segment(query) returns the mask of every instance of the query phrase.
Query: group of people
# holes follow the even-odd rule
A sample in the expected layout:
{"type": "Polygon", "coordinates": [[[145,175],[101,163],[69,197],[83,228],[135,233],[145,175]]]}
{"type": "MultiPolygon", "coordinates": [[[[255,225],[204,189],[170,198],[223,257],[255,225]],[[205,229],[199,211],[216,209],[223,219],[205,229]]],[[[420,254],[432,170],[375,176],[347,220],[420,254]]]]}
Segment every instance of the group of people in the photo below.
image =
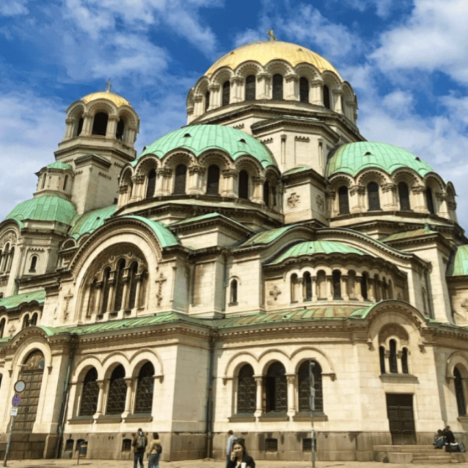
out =
{"type": "Polygon", "coordinates": [[[456,444],[455,437],[451,430],[450,426],[446,426],[443,430],[438,430],[434,436],[434,440],[433,444],[436,449],[442,449],[444,446],[448,452],[453,451],[464,451],[464,445],[461,443],[456,444]]]}
{"type": "Polygon", "coordinates": [[[245,446],[245,439],[235,437],[231,429],[228,433],[229,436],[227,444],[226,455],[226,468],[255,468],[255,463],[252,457],[248,455],[245,446]]]}
{"type": "Polygon", "coordinates": [[[153,437],[151,442],[148,447],[148,438],[140,427],[135,435],[134,435],[132,443],[134,454],[134,468],[137,468],[138,463],[140,464],[140,468],[144,468],[143,460],[145,452],[148,454],[148,468],[159,468],[159,462],[162,451],[162,447],[160,442],[158,433],[153,433],[153,437]]]}

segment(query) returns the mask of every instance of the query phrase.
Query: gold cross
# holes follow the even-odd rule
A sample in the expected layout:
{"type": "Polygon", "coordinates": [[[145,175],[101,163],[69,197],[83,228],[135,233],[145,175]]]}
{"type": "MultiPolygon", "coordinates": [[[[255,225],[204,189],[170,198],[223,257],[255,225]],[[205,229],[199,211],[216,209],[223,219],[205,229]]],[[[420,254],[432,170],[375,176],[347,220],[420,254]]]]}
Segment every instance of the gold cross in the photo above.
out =
{"type": "Polygon", "coordinates": [[[277,41],[277,38],[275,37],[273,29],[271,28],[266,34],[269,36],[271,41],[277,41]]]}
{"type": "Polygon", "coordinates": [[[106,92],[110,92],[110,90],[112,87],[112,85],[110,79],[107,81],[107,85],[106,92]]]}

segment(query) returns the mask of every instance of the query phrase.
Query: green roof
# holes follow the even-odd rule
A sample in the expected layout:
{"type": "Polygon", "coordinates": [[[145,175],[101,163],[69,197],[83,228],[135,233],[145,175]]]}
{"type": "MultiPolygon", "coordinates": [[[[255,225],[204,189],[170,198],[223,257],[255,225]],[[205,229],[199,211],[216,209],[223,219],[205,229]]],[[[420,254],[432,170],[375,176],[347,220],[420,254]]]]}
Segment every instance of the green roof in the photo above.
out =
{"type": "Polygon", "coordinates": [[[373,167],[379,168],[390,174],[400,168],[405,167],[411,168],[423,177],[427,174],[434,171],[428,164],[403,148],[384,143],[374,142],[356,142],[343,145],[336,150],[328,162],[327,173],[330,176],[336,173],[346,173],[354,176],[359,173],[362,169],[373,167]]]}
{"type": "Polygon", "coordinates": [[[289,258],[294,258],[307,255],[311,255],[320,253],[327,254],[337,253],[365,255],[362,251],[343,243],[334,241],[309,241],[296,244],[288,248],[272,261],[268,264],[278,264],[289,258]]]}
{"type": "Polygon", "coordinates": [[[457,248],[454,258],[449,266],[449,276],[461,276],[468,275],[468,245],[462,245],[457,248]]]}
{"type": "Polygon", "coordinates": [[[278,238],[284,233],[294,228],[299,227],[296,225],[285,226],[280,228],[274,229],[269,230],[261,232],[255,235],[249,239],[240,246],[241,248],[256,245],[263,245],[268,244],[272,242],[278,238]]]}
{"type": "Polygon", "coordinates": [[[44,301],[46,294],[45,290],[41,290],[39,291],[30,292],[26,293],[23,293],[8,297],[0,299],[0,308],[13,309],[18,307],[23,304],[29,303],[35,301],[41,304],[45,302],[44,301]]]}
{"type": "Polygon", "coordinates": [[[306,171],[312,169],[309,167],[296,167],[292,169],[290,169],[288,170],[283,173],[283,176],[289,175],[297,173],[306,171]]]}
{"type": "Polygon", "coordinates": [[[64,163],[60,161],[55,161],[57,162],[52,163],[47,166],[47,168],[54,169],[60,169],[65,170],[72,169],[72,167],[68,164],[64,163]]]}
{"type": "Polygon", "coordinates": [[[424,227],[426,228],[409,231],[402,232],[391,235],[384,239],[382,240],[385,242],[403,239],[407,239],[421,236],[431,234],[435,234],[438,232],[430,230],[428,226],[424,227]]]}
{"type": "Polygon", "coordinates": [[[105,221],[113,215],[117,209],[117,205],[113,205],[88,212],[81,215],[76,215],[72,222],[73,227],[70,232],[70,235],[77,238],[86,233],[90,233],[94,231],[103,225],[105,221]]]}
{"type": "Polygon", "coordinates": [[[19,204],[7,215],[6,219],[14,219],[20,222],[27,219],[42,221],[55,221],[70,225],[76,214],[76,210],[73,204],[69,201],[57,196],[51,196],[47,195],[31,199],[23,202],[19,204]]]}
{"type": "Polygon", "coordinates": [[[170,230],[161,223],[156,221],[151,220],[140,216],[128,215],[123,218],[131,219],[135,219],[140,221],[146,224],[151,228],[158,238],[163,248],[179,244],[178,240],[170,230]]]}
{"type": "Polygon", "coordinates": [[[251,231],[251,229],[232,219],[217,212],[212,212],[214,213],[210,213],[198,216],[177,221],[170,225],[175,227],[194,222],[198,222],[216,218],[219,218],[227,220],[234,224],[239,226],[246,230],[251,231]]]}
{"type": "Polygon", "coordinates": [[[259,141],[253,137],[241,131],[228,126],[210,125],[193,125],[172,132],[160,138],[145,148],[136,161],[132,163],[134,167],[137,163],[139,158],[147,154],[154,154],[161,159],[168,153],[176,149],[182,148],[191,152],[197,157],[208,150],[222,150],[229,154],[233,160],[245,155],[250,155],[257,159],[264,167],[277,164],[269,150],[259,141]]]}

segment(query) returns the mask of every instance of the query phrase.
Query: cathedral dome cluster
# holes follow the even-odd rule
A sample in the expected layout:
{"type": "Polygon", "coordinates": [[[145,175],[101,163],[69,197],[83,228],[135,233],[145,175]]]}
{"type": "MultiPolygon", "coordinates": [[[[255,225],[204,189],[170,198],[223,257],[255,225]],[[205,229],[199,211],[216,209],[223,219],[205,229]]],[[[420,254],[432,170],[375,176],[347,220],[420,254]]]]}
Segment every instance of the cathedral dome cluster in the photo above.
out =
{"type": "MultiPolygon", "coordinates": [[[[78,448],[87,441],[87,458],[128,459],[135,428],[160,432],[164,461],[225,457],[225,435],[229,429],[243,434],[255,459],[310,459],[310,419],[314,416],[319,460],[383,460],[391,444],[432,443],[433,432],[446,423],[468,444],[468,241],[456,217],[455,188],[417,155],[390,144],[366,141],[357,125],[357,96],[328,60],[300,45],[273,40],[241,46],[217,60],[189,91],[187,99],[188,125],[155,139],[138,156],[134,146],[141,120],[127,99],[108,90],[84,96],[67,107],[66,132],[55,153],[55,161],[39,169],[33,198],[18,204],[0,225],[0,400],[9,401],[16,380],[34,384],[25,390],[12,431],[22,432],[21,447],[12,442],[13,455],[78,457],[78,448]],[[311,367],[315,390],[311,392],[311,367]]],[[[0,414],[0,430],[7,432],[9,413],[0,414]]]]}

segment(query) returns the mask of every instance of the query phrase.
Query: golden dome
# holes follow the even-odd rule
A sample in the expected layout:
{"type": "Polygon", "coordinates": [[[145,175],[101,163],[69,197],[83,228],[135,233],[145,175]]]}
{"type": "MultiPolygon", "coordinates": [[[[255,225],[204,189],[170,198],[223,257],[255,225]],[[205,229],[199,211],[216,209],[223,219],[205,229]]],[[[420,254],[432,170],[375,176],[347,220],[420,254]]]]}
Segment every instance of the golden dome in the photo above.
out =
{"type": "Polygon", "coordinates": [[[339,74],[332,64],[322,57],[314,52],[302,46],[291,43],[279,41],[263,41],[249,44],[238,48],[230,52],[222,57],[213,64],[205,74],[209,76],[222,67],[228,67],[234,70],[242,63],[250,60],[259,62],[263,66],[273,60],[284,60],[291,64],[293,67],[300,63],[308,63],[314,65],[320,72],[329,71],[333,72],[341,78],[339,74]]]}
{"type": "Polygon", "coordinates": [[[104,99],[112,101],[117,107],[120,107],[126,105],[130,106],[130,104],[127,100],[120,96],[116,94],[109,91],[104,91],[100,92],[96,92],[86,96],[81,99],[83,101],[87,104],[92,101],[100,99],[104,99]]]}

